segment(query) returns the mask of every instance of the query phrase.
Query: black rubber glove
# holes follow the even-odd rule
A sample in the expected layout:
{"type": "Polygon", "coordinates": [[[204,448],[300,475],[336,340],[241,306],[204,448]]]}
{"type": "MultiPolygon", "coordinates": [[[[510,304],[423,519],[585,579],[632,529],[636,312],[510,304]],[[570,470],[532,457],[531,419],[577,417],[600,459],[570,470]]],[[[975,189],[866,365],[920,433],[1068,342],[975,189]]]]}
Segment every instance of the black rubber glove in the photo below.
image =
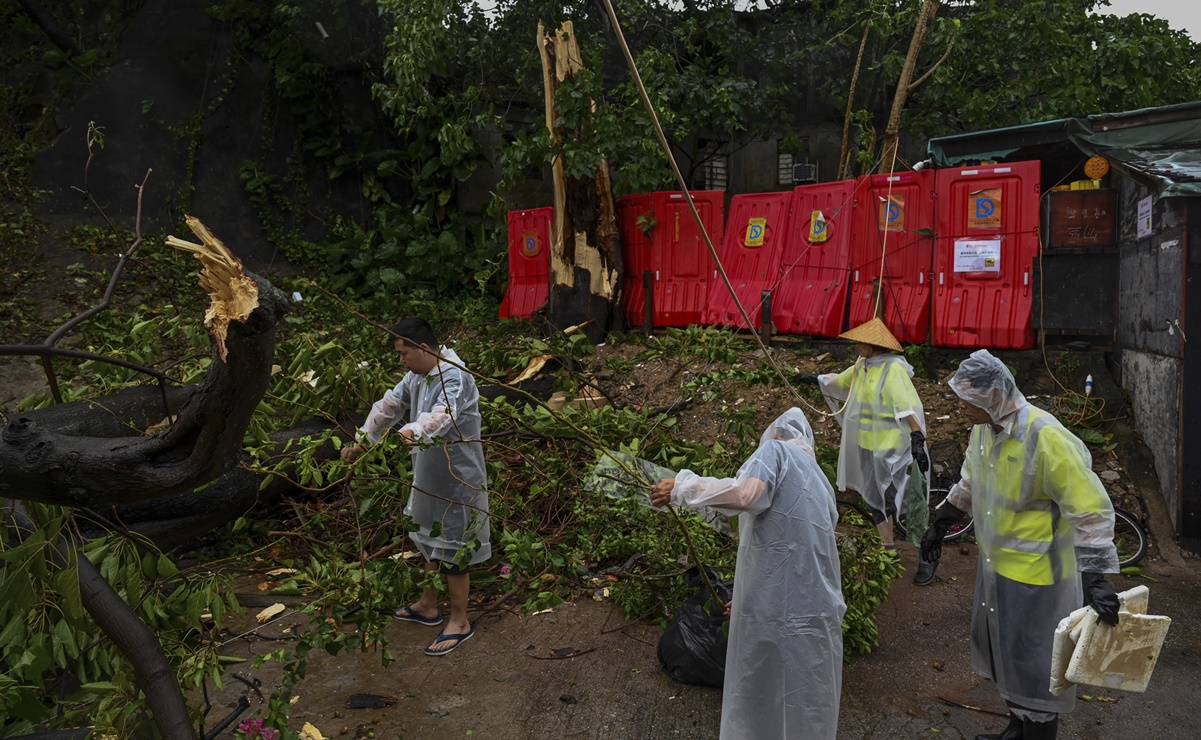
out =
{"type": "Polygon", "coordinates": [[[801,373],[796,376],[795,381],[801,384],[809,384],[818,385],[818,375],[809,373],[801,373]]]}
{"type": "Polygon", "coordinates": [[[937,562],[941,557],[943,539],[952,525],[962,519],[964,512],[946,501],[937,508],[935,516],[922,539],[921,558],[927,562],[937,562]]]}
{"type": "Polygon", "coordinates": [[[1081,577],[1084,594],[1084,601],[1086,605],[1093,607],[1101,620],[1113,626],[1117,625],[1119,621],[1118,611],[1120,604],[1118,597],[1112,585],[1105,578],[1103,574],[1091,572],[1082,572],[1081,577]]]}
{"type": "Polygon", "coordinates": [[[924,433],[920,430],[915,430],[911,432],[911,448],[912,456],[923,476],[928,476],[930,468],[930,460],[928,451],[926,447],[924,433]]]}

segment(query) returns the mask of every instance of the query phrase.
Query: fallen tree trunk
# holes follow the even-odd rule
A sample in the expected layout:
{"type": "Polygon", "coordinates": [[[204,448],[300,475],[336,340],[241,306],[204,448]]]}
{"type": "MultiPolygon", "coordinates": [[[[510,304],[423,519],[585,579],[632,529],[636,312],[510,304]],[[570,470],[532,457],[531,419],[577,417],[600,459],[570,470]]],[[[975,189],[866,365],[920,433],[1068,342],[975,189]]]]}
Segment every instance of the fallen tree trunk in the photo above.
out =
{"type": "Polygon", "coordinates": [[[111,438],[144,436],[147,429],[169,417],[178,417],[180,407],[196,390],[196,386],[168,386],[164,390],[148,385],[121,389],[104,397],[60,404],[41,409],[22,412],[21,416],[36,423],[41,427],[65,436],[111,438]]]}
{"type": "MultiPolygon", "coordinates": [[[[283,294],[263,278],[244,272],[238,259],[198,220],[188,216],[188,225],[203,243],[197,244],[169,237],[167,244],[193,252],[203,264],[199,282],[212,299],[204,320],[215,343],[211,365],[203,381],[186,397],[173,420],[169,393],[158,390],[164,414],[160,417],[143,390],[121,397],[132,407],[116,414],[97,404],[80,406],[78,418],[72,418],[70,409],[40,413],[21,415],[7,422],[0,434],[0,495],[14,499],[62,505],[84,509],[159,499],[200,487],[233,469],[242,455],[242,437],[269,383],[275,348],[275,327],[289,309],[283,294]],[[164,432],[146,436],[131,436],[152,419],[165,417],[170,425],[164,432]],[[76,433],[70,434],[43,426],[46,421],[76,433]]],[[[155,636],[85,557],[77,557],[80,591],[84,607],[102,631],[129,660],[163,738],[196,738],[177,679],[155,636]]],[[[20,505],[12,505],[9,515],[25,529],[32,526],[20,505]]],[[[60,538],[55,547],[61,561],[68,559],[69,542],[60,538]]]]}
{"type": "Polygon", "coordinates": [[[213,300],[206,317],[214,339],[214,355],[207,375],[179,410],[178,419],[166,430],[153,436],[112,438],[63,434],[39,424],[31,415],[16,416],[0,432],[0,496],[82,508],[97,508],[161,498],[194,489],[217,478],[235,466],[242,452],[242,437],[269,382],[275,347],[275,326],[289,308],[284,295],[263,278],[244,272],[234,256],[196,218],[188,223],[205,244],[193,244],[175,239],[175,245],[187,245],[206,264],[200,279],[213,300]]]}
{"type": "MultiPolygon", "coordinates": [[[[285,466],[280,467],[267,483],[263,484],[263,474],[244,467],[252,462],[250,456],[244,454],[238,465],[202,489],[172,496],[103,510],[88,510],[87,520],[79,523],[84,536],[98,536],[105,530],[130,531],[146,538],[164,552],[191,543],[203,535],[232,521],[258,507],[273,505],[282,497],[300,490],[287,478],[293,473],[285,466]]],[[[308,436],[317,436],[336,426],[325,419],[310,419],[292,428],[271,434],[269,438],[278,452],[265,461],[265,465],[275,465],[291,455],[283,453],[288,441],[308,436]]],[[[328,442],[314,453],[313,460],[319,462],[334,460],[339,454],[332,443],[328,442]]],[[[350,435],[344,435],[344,441],[350,441],[350,435]]],[[[354,427],[341,424],[342,429],[354,427]]]]}

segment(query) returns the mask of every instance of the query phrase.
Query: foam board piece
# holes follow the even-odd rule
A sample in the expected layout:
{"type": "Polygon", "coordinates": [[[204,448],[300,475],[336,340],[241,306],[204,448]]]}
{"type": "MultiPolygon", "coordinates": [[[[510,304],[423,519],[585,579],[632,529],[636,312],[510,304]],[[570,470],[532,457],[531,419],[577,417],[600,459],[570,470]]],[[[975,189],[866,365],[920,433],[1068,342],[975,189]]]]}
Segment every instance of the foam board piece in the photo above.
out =
{"type": "Polygon", "coordinates": [[[1055,632],[1052,656],[1050,691],[1057,696],[1076,682],[1132,692],[1145,692],[1172,620],[1168,617],[1146,614],[1150,593],[1145,585],[1120,593],[1119,624],[1115,627],[1102,622],[1091,607],[1084,607],[1073,612],[1059,623],[1055,632]]]}
{"type": "Polygon", "coordinates": [[[1085,619],[1080,636],[1065,675],[1067,681],[1139,693],[1146,690],[1171,622],[1170,617],[1142,614],[1121,615],[1118,626],[1110,626],[1097,619],[1085,619]]]}

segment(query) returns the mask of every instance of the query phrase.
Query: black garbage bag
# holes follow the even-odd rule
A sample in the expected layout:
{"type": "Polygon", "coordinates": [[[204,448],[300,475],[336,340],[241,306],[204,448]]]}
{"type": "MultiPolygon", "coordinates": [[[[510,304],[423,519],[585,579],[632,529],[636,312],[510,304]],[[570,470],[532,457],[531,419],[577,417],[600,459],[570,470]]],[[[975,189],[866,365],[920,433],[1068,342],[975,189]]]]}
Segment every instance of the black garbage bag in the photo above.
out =
{"type": "Polygon", "coordinates": [[[689,585],[702,587],[700,591],[683,604],[665,630],[658,644],[657,654],[662,667],[671,678],[686,684],[719,687],[723,686],[728,638],[724,626],[728,619],[724,614],[725,603],[732,598],[733,580],[723,581],[710,569],[706,569],[710,579],[723,602],[715,603],[709,589],[705,587],[698,570],[694,567],[684,575],[689,585]]]}

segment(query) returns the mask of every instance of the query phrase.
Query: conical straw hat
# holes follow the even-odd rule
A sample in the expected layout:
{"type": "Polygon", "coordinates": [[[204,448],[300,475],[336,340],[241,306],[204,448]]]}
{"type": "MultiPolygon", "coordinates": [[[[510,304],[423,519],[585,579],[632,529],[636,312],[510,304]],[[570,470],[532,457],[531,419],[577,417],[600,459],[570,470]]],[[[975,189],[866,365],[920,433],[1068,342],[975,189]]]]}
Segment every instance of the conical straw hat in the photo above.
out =
{"type": "Polygon", "coordinates": [[[841,338],[864,343],[902,353],[903,348],[881,319],[877,317],[863,324],[840,335],[841,338]]]}

